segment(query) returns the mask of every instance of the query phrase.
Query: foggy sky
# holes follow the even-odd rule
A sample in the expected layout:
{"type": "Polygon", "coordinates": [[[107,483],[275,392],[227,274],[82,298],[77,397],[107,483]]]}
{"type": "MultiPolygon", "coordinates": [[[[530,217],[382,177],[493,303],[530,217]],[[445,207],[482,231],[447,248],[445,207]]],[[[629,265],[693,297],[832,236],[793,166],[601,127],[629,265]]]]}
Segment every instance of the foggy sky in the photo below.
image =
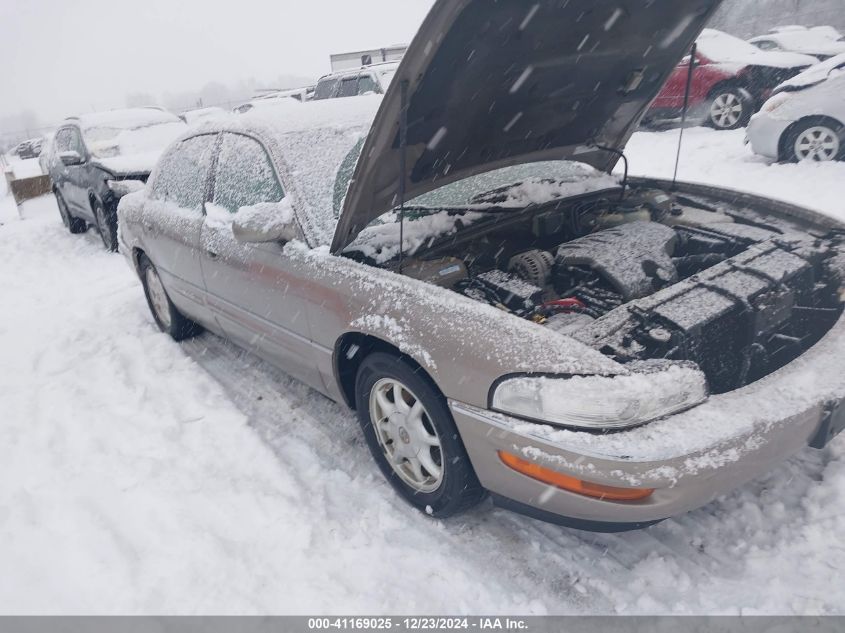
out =
{"type": "Polygon", "coordinates": [[[163,93],[196,91],[209,82],[233,83],[251,78],[271,84],[281,75],[301,75],[314,79],[329,71],[329,54],[410,41],[434,0],[173,0],[28,0],[24,2],[1,0],[0,7],[0,118],[33,109],[43,126],[79,112],[125,106],[127,93],[147,93],[159,98],[163,93]]]}

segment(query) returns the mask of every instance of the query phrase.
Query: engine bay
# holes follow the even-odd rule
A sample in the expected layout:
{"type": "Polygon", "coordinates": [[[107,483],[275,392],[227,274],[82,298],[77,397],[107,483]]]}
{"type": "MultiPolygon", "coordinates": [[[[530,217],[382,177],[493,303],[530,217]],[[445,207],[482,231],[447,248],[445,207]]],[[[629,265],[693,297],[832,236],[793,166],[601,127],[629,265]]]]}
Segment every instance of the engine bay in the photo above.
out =
{"type": "Polygon", "coordinates": [[[558,202],[480,230],[458,231],[448,239],[438,241],[403,263],[402,274],[433,283],[577,339],[622,363],[658,359],[694,362],[707,376],[711,393],[723,393],[747,385],[790,362],[818,341],[842,314],[845,271],[845,237],[840,232],[801,226],[799,221],[765,214],[740,205],[729,205],[693,195],[671,195],[656,189],[638,188],[622,198],[604,197],[568,202],[558,202]]]}

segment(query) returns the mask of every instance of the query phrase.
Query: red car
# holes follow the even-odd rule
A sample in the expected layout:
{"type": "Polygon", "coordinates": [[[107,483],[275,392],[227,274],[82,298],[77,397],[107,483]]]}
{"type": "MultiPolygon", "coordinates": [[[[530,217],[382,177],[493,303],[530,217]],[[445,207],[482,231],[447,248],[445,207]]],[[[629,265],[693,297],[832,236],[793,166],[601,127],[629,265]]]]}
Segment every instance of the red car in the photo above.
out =
{"type": "MultiPolygon", "coordinates": [[[[716,129],[729,130],[744,127],[752,115],[769,96],[774,88],[817,62],[815,58],[803,54],[763,51],[740,39],[717,30],[705,29],[697,41],[697,50],[689,103],[691,116],[716,129]]],[[[679,63],[652,104],[646,116],[646,123],[679,117],[682,111],[690,61],[689,55],[679,63]]]]}

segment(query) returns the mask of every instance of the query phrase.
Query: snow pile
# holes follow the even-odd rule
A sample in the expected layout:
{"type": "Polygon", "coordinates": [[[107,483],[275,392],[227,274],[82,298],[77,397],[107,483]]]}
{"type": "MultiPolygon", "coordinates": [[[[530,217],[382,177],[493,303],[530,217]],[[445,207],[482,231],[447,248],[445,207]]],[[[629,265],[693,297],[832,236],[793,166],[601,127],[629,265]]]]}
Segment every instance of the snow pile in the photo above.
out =
{"type": "Polygon", "coordinates": [[[33,159],[17,160],[11,162],[10,166],[16,179],[22,179],[34,177],[42,175],[42,170],[38,158],[33,159]]]}

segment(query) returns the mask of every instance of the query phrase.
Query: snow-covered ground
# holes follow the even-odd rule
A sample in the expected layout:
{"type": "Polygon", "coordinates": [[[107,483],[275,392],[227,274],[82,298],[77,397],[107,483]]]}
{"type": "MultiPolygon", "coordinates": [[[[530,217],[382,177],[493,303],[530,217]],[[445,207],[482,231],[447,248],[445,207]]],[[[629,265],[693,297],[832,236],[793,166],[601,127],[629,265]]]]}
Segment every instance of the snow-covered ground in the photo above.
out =
{"type": "MultiPolygon", "coordinates": [[[[106,254],[94,232],[75,237],[65,232],[50,196],[25,204],[21,221],[0,179],[0,418],[0,613],[423,613],[845,613],[845,437],[821,452],[808,449],[764,477],[692,513],[639,532],[616,535],[591,534],[540,523],[484,505],[458,520],[434,522],[407,508],[385,484],[362,442],[354,415],[210,334],[179,345],[155,330],[138,283],[120,256],[106,254]]],[[[805,204],[845,218],[845,164],[769,166],[751,156],[738,133],[689,130],[681,178],[745,189],[805,204]]],[[[634,173],[670,176],[677,132],[638,133],[628,149],[634,173]]]]}
{"type": "MultiPolygon", "coordinates": [[[[717,185],[779,199],[827,213],[845,221],[845,163],[795,164],[772,164],[766,159],[752,153],[749,147],[744,145],[745,129],[717,132],[709,128],[696,127],[685,130],[678,176],[678,180],[717,185]]],[[[672,179],[679,133],[678,129],[660,132],[641,132],[634,135],[626,149],[632,174],[672,179]]]]}

